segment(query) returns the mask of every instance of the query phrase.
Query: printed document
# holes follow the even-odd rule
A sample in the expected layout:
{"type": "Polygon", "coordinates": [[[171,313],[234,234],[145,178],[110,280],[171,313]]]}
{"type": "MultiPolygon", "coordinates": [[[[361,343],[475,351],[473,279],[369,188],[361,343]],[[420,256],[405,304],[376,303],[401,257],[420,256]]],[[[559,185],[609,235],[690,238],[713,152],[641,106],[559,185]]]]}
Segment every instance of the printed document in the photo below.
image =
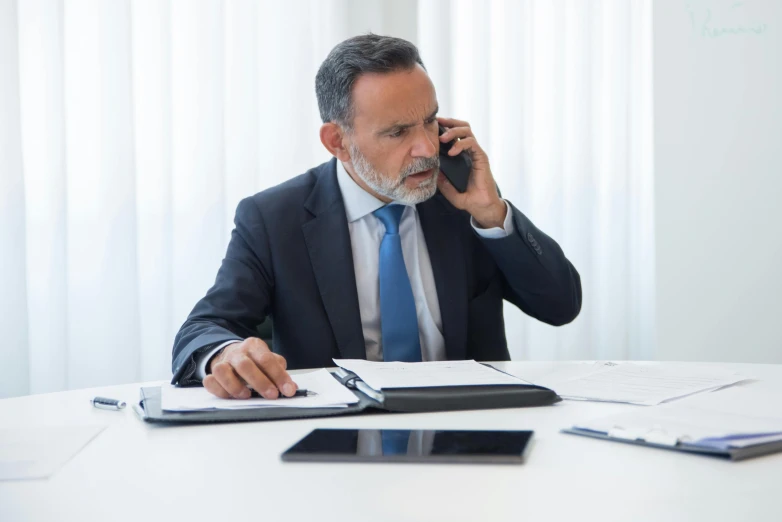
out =
{"type": "Polygon", "coordinates": [[[756,390],[749,386],[739,386],[712,393],[696,395],[676,402],[653,408],[634,409],[629,412],[575,424],[575,428],[604,433],[615,437],[653,441],[668,440],[670,444],[685,442],[718,449],[738,448],[782,440],[782,408],[778,407],[782,399],[782,394],[756,390]]]}
{"type": "Polygon", "coordinates": [[[564,399],[628,403],[642,405],[655,405],[701,392],[715,390],[747,379],[748,378],[729,370],[708,366],[696,367],[674,363],[660,363],[605,362],[600,363],[576,365],[537,379],[533,383],[552,389],[564,399]]]}
{"type": "Polygon", "coordinates": [[[310,373],[294,374],[290,375],[300,389],[305,389],[316,394],[312,396],[273,399],[253,398],[244,400],[236,399],[224,399],[214,396],[202,387],[180,388],[168,385],[162,387],[161,408],[166,411],[192,411],[226,409],[230,410],[241,409],[270,407],[305,408],[325,408],[344,407],[358,402],[358,398],[348,389],[341,384],[324,368],[310,373]]]}
{"type": "Polygon", "coordinates": [[[363,360],[357,360],[333,359],[338,366],[354,373],[365,383],[378,392],[384,388],[405,388],[451,386],[482,385],[521,385],[529,383],[518,378],[488,367],[473,360],[461,361],[442,361],[407,363],[403,362],[375,362],[363,360]]]}

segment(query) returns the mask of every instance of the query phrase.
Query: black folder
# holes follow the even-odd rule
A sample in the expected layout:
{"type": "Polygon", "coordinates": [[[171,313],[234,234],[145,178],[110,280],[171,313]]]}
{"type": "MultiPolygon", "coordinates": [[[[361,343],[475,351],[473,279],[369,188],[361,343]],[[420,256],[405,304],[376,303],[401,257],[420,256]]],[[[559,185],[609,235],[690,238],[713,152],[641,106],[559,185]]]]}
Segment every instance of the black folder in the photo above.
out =
{"type": "Polygon", "coordinates": [[[359,403],[337,408],[279,408],[269,407],[234,410],[206,410],[187,412],[161,410],[161,387],[141,387],[138,414],[147,422],[176,424],[256,421],[324,417],[375,412],[425,412],[542,406],[550,405],[562,400],[555,392],[547,388],[529,384],[477,385],[437,387],[399,388],[385,388],[378,392],[366,386],[356,374],[343,370],[342,375],[332,374],[340,383],[350,389],[359,399],[359,403]]]}

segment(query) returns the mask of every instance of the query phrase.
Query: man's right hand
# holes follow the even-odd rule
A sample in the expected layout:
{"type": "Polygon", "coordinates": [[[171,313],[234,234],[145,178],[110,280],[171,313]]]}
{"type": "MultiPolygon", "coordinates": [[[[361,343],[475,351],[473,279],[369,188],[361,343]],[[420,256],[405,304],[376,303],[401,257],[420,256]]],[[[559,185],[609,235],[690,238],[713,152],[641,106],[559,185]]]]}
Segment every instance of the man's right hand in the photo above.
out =
{"type": "Polygon", "coordinates": [[[228,345],[216,356],[209,363],[210,374],[204,378],[203,385],[210,393],[221,398],[248,399],[252,394],[247,384],[267,399],[277,399],[280,392],[289,397],[295,394],[297,387],[286,370],[287,364],[285,358],[272,352],[264,341],[258,338],[248,338],[243,341],[228,345]]]}

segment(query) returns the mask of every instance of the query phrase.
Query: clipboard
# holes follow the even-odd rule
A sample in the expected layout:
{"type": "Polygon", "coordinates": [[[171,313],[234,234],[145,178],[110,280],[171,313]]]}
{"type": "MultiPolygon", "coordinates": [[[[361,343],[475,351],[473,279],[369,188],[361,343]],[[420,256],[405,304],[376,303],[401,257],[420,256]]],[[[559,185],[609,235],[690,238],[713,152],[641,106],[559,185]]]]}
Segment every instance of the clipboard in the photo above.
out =
{"type": "Polygon", "coordinates": [[[770,454],[782,451],[782,440],[773,441],[739,448],[730,448],[722,449],[690,442],[685,442],[673,439],[667,440],[663,437],[650,437],[644,438],[623,436],[574,427],[561,430],[562,433],[583,436],[610,441],[662,449],[715,457],[733,461],[738,461],[770,454]]]}
{"type": "MultiPolygon", "coordinates": [[[[188,412],[163,410],[161,406],[161,387],[141,387],[138,407],[134,409],[142,420],[152,423],[181,424],[281,420],[383,412],[390,413],[406,413],[547,406],[562,400],[553,390],[532,384],[451,386],[418,388],[393,388],[376,391],[367,386],[355,373],[344,370],[339,374],[332,373],[333,377],[358,397],[359,403],[337,408],[276,408],[272,407],[225,410],[204,410],[188,412]]],[[[489,365],[485,365],[496,371],[501,371],[489,365]]]]}

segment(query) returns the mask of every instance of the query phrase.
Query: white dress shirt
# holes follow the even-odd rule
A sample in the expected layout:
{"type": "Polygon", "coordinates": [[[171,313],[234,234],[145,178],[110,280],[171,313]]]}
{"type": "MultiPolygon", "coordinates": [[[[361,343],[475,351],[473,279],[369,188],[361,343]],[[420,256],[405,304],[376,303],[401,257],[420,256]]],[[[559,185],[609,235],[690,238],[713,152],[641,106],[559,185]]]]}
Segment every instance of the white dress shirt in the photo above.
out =
{"type": "MultiPolygon", "coordinates": [[[[379,282],[379,254],[380,244],[385,234],[385,226],[372,213],[386,204],[361,188],[349,175],[341,162],[337,160],[337,179],[344,202],[350,237],[361,321],[365,343],[367,360],[383,361],[380,315],[379,282]]],[[[430,258],[416,207],[407,204],[400,221],[399,229],[404,259],[413,292],[419,328],[419,336],[423,361],[445,360],[445,346],[442,330],[442,321],[430,258]]],[[[470,220],[474,230],[483,237],[492,239],[505,237],[514,231],[511,209],[506,201],[506,217],[502,228],[478,229],[477,222],[470,220]]],[[[196,378],[203,379],[210,359],[225,346],[242,340],[237,338],[219,345],[202,356],[197,365],[196,378]]]]}

